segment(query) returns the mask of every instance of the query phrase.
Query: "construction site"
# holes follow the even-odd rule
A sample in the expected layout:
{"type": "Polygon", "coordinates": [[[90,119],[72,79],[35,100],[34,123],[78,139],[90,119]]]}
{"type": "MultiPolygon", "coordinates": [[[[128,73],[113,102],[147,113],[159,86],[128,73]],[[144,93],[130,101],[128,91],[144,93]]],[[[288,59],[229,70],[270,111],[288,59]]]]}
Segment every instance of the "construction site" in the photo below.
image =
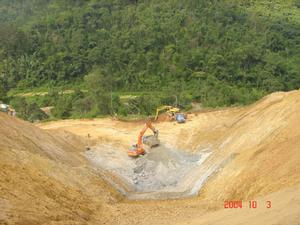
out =
{"type": "Polygon", "coordinates": [[[112,118],[61,120],[33,124],[0,112],[0,224],[20,224],[24,225],[39,224],[69,224],[146,225],[224,225],[228,224],[241,225],[300,225],[300,90],[288,92],[277,92],[269,95],[255,103],[247,106],[192,112],[175,120],[164,119],[165,113],[160,114],[157,120],[122,121],[112,118]],[[239,207],[235,207],[234,202],[239,202],[239,207]]]}

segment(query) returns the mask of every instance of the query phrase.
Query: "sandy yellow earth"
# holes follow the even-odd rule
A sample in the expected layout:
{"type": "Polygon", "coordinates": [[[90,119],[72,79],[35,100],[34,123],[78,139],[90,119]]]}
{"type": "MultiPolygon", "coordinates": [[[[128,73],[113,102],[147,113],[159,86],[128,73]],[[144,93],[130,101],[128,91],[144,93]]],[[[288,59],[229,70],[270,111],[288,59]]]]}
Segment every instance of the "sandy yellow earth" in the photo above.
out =
{"type": "Polygon", "coordinates": [[[161,122],[153,124],[159,129],[161,142],[167,146],[189,152],[195,152],[205,149],[212,151],[212,156],[205,163],[211,165],[225,158],[230,158],[207,182],[196,197],[176,200],[164,200],[128,201],[103,180],[98,172],[92,169],[90,163],[82,156],[88,141],[86,135],[92,136],[89,144],[106,143],[112,145],[123,151],[127,151],[131,144],[136,142],[137,135],[144,122],[124,122],[112,119],[76,120],[57,121],[35,125],[0,114],[0,224],[151,224],[155,225],[168,224],[278,224],[294,225],[300,223],[300,90],[286,93],[274,93],[250,106],[190,114],[185,124],[178,124],[174,122],[161,122]],[[244,209],[224,209],[223,205],[225,200],[244,200],[244,209]],[[257,209],[248,209],[248,200],[255,200],[259,203],[257,209]],[[272,207],[266,208],[266,201],[271,201],[272,207]]]}

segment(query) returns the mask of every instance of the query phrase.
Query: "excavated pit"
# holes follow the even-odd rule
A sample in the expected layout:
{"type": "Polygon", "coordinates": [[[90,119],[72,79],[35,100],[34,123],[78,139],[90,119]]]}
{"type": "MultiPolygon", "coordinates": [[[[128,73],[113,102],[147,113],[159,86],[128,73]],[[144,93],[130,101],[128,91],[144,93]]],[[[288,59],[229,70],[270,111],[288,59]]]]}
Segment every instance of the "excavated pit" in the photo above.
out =
{"type": "Polygon", "coordinates": [[[213,172],[213,170],[201,172],[202,165],[211,153],[209,150],[201,151],[195,154],[186,153],[178,150],[168,148],[162,145],[148,150],[146,154],[137,158],[132,158],[127,156],[126,151],[121,151],[108,145],[97,145],[84,153],[85,156],[106,180],[129,199],[155,199],[178,198],[190,196],[197,194],[202,185],[205,181],[213,172]]]}

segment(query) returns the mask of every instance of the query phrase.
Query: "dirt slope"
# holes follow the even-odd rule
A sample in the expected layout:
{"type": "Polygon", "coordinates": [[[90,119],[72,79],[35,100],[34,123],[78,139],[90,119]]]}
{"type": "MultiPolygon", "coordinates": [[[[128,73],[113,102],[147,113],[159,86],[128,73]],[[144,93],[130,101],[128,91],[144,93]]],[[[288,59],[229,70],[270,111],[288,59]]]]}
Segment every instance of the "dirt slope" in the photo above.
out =
{"type": "MultiPolygon", "coordinates": [[[[216,176],[209,183],[201,195],[218,200],[226,198],[250,198],[259,194],[265,194],[300,182],[300,153],[299,149],[300,133],[300,91],[275,93],[248,107],[230,109],[199,114],[190,116],[187,123],[183,125],[172,122],[163,122],[154,125],[160,130],[160,138],[164,144],[188,151],[212,150],[214,154],[213,160],[234,156],[233,160],[216,176]]],[[[85,137],[88,132],[97,141],[113,144],[126,151],[135,140],[138,133],[142,126],[141,123],[128,123],[107,119],[81,121],[83,120],[58,121],[40,125],[42,128],[49,129],[60,128],[85,137]]]]}
{"type": "Polygon", "coordinates": [[[98,143],[109,144],[123,151],[127,150],[132,143],[136,142],[136,137],[143,124],[141,122],[129,123],[109,119],[57,121],[38,125],[40,128],[25,122],[0,114],[0,224],[152,224],[284,224],[291,225],[298,224],[300,207],[299,197],[300,169],[300,90],[287,93],[275,93],[250,106],[190,115],[186,124],[178,124],[171,122],[162,122],[154,125],[160,130],[160,139],[165,145],[189,152],[212,151],[211,157],[204,163],[207,167],[226,160],[208,180],[197,197],[189,199],[159,201],[129,201],[124,199],[102,180],[98,172],[93,170],[82,154],[85,148],[87,133],[91,134],[93,144],[98,143]],[[248,200],[256,199],[260,202],[271,200],[274,207],[267,210],[263,207],[250,211],[246,209],[222,209],[224,200],[248,200]]]}
{"type": "Polygon", "coordinates": [[[227,128],[223,138],[222,142],[217,144],[217,150],[224,152],[229,151],[237,154],[236,158],[210,181],[206,186],[203,194],[211,199],[249,199],[257,196],[266,194],[291,186],[300,182],[300,153],[299,149],[300,139],[300,91],[286,93],[277,93],[269,96],[257,104],[247,108],[231,122],[226,124],[227,128]]]}
{"type": "Polygon", "coordinates": [[[207,213],[202,215],[196,215],[192,218],[188,220],[180,220],[175,225],[186,225],[211,224],[216,225],[239,224],[247,225],[262,224],[283,224],[296,225],[300,224],[299,202],[300,200],[300,185],[295,186],[297,187],[288,188],[272,194],[262,197],[256,199],[258,206],[255,210],[248,207],[249,203],[247,202],[243,202],[243,209],[223,209],[218,211],[212,212],[207,213]],[[269,204],[267,201],[271,202],[271,208],[265,207],[269,204]]]}
{"type": "Polygon", "coordinates": [[[0,213],[0,224],[50,224],[49,222],[64,224],[82,224],[88,221],[98,221],[98,217],[101,212],[101,202],[109,201],[110,193],[101,179],[95,174],[87,169],[85,159],[77,153],[85,147],[80,138],[74,138],[74,135],[63,131],[53,133],[42,130],[30,124],[17,119],[12,118],[0,112],[0,213]],[[92,196],[97,196],[99,203],[96,201],[91,202],[92,196]],[[94,216],[97,212],[97,218],[94,216]]]}

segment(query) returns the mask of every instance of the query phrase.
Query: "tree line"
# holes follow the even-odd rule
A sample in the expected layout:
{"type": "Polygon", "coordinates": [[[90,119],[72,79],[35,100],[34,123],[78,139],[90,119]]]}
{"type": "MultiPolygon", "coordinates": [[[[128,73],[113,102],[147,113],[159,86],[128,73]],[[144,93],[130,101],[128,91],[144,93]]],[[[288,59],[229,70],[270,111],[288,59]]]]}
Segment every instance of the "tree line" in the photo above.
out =
{"type": "MultiPolygon", "coordinates": [[[[49,87],[82,84],[88,91],[71,100],[66,113],[57,114],[57,117],[67,118],[74,114],[74,108],[78,109],[82,117],[89,115],[104,115],[118,112],[114,105],[122,112],[130,112],[114,93],[123,91],[160,93],[145,97],[145,101],[154,102],[150,111],[173,96],[178,95],[187,106],[191,101],[197,101],[208,107],[228,106],[238,104],[249,104],[269,92],[294,90],[300,87],[300,24],[284,20],[276,20],[246,10],[245,5],[223,0],[191,0],[183,1],[175,0],[157,1],[85,0],[68,1],[48,0],[33,0],[15,1],[3,0],[0,4],[0,80],[0,98],[5,99],[6,92],[12,89],[27,89],[43,86],[49,87]]],[[[60,105],[68,106],[65,102],[70,96],[58,95],[56,111],[60,105]]],[[[146,113],[142,106],[137,105],[139,111],[146,113]]],[[[300,4],[296,0],[294,5],[300,4]]]]}

